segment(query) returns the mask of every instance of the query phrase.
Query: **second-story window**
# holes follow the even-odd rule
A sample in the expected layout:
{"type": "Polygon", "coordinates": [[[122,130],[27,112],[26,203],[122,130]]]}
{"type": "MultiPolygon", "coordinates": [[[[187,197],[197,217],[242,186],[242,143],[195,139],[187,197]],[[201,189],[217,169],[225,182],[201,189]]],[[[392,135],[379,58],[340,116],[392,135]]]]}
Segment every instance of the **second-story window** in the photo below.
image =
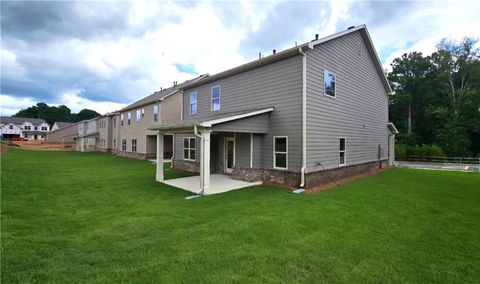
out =
{"type": "Polygon", "coordinates": [[[116,127],[116,118],[113,118],[113,127],[116,127]]]}
{"type": "Polygon", "coordinates": [[[212,111],[215,111],[220,110],[220,92],[221,94],[220,86],[215,86],[211,88],[211,107],[212,111]]]}
{"type": "Polygon", "coordinates": [[[145,115],[145,111],[142,107],[141,112],[141,117],[143,118],[145,115]]]}
{"type": "Polygon", "coordinates": [[[136,121],[137,121],[141,120],[142,116],[141,115],[141,110],[137,110],[136,113],[136,121]]]}
{"type": "Polygon", "coordinates": [[[158,112],[159,108],[158,105],[154,105],[153,108],[153,119],[154,121],[158,121],[158,112]]]}
{"type": "Polygon", "coordinates": [[[127,117],[127,124],[130,125],[131,123],[131,114],[132,113],[128,112],[127,117]]]}
{"type": "Polygon", "coordinates": [[[121,114],[121,118],[120,116],[121,122],[120,123],[122,127],[124,124],[124,114],[121,114]]]}
{"type": "Polygon", "coordinates": [[[190,114],[196,114],[197,112],[197,92],[192,92],[190,95],[190,114]]]}
{"type": "Polygon", "coordinates": [[[9,129],[13,129],[13,125],[9,125],[9,129]]]}
{"type": "Polygon", "coordinates": [[[336,97],[336,76],[332,72],[325,70],[324,73],[324,95],[332,97],[336,97]]]}
{"type": "Polygon", "coordinates": [[[42,125],[41,130],[46,131],[47,129],[47,127],[43,126],[42,125]]]}

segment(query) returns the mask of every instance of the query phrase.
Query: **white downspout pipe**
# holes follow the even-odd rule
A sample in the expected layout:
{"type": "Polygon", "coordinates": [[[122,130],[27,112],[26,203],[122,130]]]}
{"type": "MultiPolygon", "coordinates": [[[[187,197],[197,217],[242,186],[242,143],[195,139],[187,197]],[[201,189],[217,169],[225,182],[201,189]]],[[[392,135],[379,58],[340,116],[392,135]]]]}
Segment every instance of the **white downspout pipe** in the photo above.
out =
{"type": "Polygon", "coordinates": [[[307,94],[306,90],[307,84],[307,66],[306,55],[300,46],[299,51],[303,56],[302,61],[302,157],[301,178],[301,182],[300,187],[304,188],[305,186],[306,159],[306,106],[307,94]]]}

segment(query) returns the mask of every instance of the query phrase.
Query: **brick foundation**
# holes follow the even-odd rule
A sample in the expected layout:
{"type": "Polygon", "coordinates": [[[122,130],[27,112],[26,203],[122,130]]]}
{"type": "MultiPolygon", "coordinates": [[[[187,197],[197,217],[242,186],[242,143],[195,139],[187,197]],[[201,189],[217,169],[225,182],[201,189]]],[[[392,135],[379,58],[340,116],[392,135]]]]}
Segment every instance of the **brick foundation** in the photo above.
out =
{"type": "Polygon", "coordinates": [[[254,169],[248,168],[234,167],[231,178],[244,181],[249,182],[261,181],[265,183],[277,184],[292,188],[297,187],[300,183],[300,173],[298,172],[270,169],[254,169]]]}
{"type": "Polygon", "coordinates": [[[193,161],[187,161],[183,160],[173,159],[173,167],[171,168],[182,171],[199,173],[200,171],[200,167],[199,162],[193,161]]]}
{"type": "Polygon", "coordinates": [[[347,166],[321,171],[311,172],[307,173],[305,179],[306,185],[306,189],[313,189],[313,188],[325,186],[329,184],[334,184],[339,181],[352,178],[359,177],[364,177],[375,173],[382,169],[385,169],[389,167],[388,160],[384,160],[378,161],[354,165],[347,166]]]}
{"type": "Polygon", "coordinates": [[[118,156],[137,159],[143,160],[147,159],[147,155],[144,153],[133,152],[121,151],[117,151],[116,154],[118,156]]]}

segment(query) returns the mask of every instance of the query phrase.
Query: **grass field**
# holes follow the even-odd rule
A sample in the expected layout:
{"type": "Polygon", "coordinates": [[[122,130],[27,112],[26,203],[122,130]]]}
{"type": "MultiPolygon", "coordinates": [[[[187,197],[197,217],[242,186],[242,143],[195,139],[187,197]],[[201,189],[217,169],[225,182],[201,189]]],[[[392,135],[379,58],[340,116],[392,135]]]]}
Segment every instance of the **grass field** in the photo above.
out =
{"type": "MultiPolygon", "coordinates": [[[[165,282],[404,282],[479,282],[480,275],[480,174],[468,173],[395,169],[315,195],[296,195],[276,187],[260,186],[185,201],[186,192],[154,182],[154,165],[147,161],[132,160],[99,153],[55,152],[40,152],[16,149],[10,149],[2,155],[1,191],[1,279],[2,283],[35,282],[77,283],[82,282],[133,282],[140,283],[165,282]]],[[[166,178],[182,175],[169,170],[166,178]]]]}

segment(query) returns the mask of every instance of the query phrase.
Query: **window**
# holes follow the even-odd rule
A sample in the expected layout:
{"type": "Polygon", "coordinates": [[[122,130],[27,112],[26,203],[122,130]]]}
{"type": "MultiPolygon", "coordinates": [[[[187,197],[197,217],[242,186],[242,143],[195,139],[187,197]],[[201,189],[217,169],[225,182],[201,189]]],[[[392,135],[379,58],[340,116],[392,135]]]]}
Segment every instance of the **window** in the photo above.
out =
{"type": "Polygon", "coordinates": [[[136,139],[132,139],[132,152],[137,152],[137,141],[136,139]]]}
{"type": "Polygon", "coordinates": [[[153,119],[154,121],[158,121],[158,109],[159,111],[158,105],[154,105],[153,108],[153,119]]]}
{"type": "Polygon", "coordinates": [[[213,86],[211,90],[211,109],[212,111],[216,111],[220,110],[220,92],[221,94],[220,86],[213,86]]]}
{"type": "Polygon", "coordinates": [[[184,160],[194,160],[196,159],[196,155],[195,138],[193,137],[187,137],[189,138],[184,138],[184,160]]]}
{"type": "Polygon", "coordinates": [[[127,124],[130,125],[131,123],[131,114],[132,113],[128,112],[127,117],[127,124]]]}
{"type": "Polygon", "coordinates": [[[121,126],[125,125],[124,124],[124,114],[121,114],[121,118],[120,116],[121,122],[121,126]]]}
{"type": "Polygon", "coordinates": [[[145,111],[142,107],[141,112],[141,117],[144,118],[145,112],[145,111]]]}
{"type": "Polygon", "coordinates": [[[326,70],[324,72],[324,95],[332,97],[336,97],[336,76],[332,73],[326,70]]]}
{"type": "Polygon", "coordinates": [[[127,146],[126,143],[126,139],[122,139],[122,150],[125,151],[126,151],[127,146]]]}
{"type": "Polygon", "coordinates": [[[24,128],[26,130],[31,130],[31,126],[29,125],[25,125],[24,128]]]}
{"type": "Polygon", "coordinates": [[[136,110],[136,121],[137,121],[141,120],[142,116],[141,115],[141,110],[136,110]]]}
{"type": "Polygon", "coordinates": [[[274,137],[274,158],[273,156],[274,162],[274,168],[279,169],[287,169],[288,167],[288,137],[282,136],[284,137],[274,137]]]}
{"type": "Polygon", "coordinates": [[[116,148],[116,140],[114,137],[113,142],[113,148],[116,148]]]}
{"type": "Polygon", "coordinates": [[[38,130],[38,127],[36,126],[35,125],[34,130],[38,130]]]}
{"type": "Polygon", "coordinates": [[[13,129],[13,125],[9,125],[9,129],[13,129]]]}
{"type": "Polygon", "coordinates": [[[41,130],[46,131],[47,129],[47,127],[43,126],[42,125],[41,130]]]}
{"type": "Polygon", "coordinates": [[[190,95],[190,114],[196,114],[197,112],[197,92],[192,92],[190,95]]]}
{"type": "Polygon", "coordinates": [[[113,127],[116,127],[116,118],[113,118],[113,127]]]}
{"type": "Polygon", "coordinates": [[[345,138],[340,138],[339,141],[339,165],[342,166],[346,164],[346,142],[345,138]]]}

